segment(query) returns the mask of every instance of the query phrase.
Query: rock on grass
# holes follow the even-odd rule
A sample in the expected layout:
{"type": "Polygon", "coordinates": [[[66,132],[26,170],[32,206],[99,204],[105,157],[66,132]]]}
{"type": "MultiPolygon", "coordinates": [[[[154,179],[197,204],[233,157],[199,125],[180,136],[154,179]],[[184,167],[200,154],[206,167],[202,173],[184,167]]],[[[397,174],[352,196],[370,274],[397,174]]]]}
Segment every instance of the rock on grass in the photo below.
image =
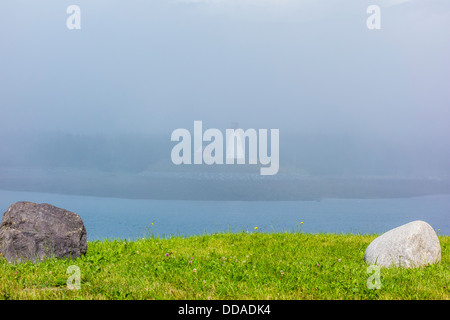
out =
{"type": "Polygon", "coordinates": [[[438,237],[433,229],[428,223],[418,220],[406,224],[393,229],[381,235],[370,243],[365,252],[364,258],[367,264],[376,264],[382,267],[388,267],[393,266],[411,268],[423,266],[441,261],[441,249],[438,237]]]}
{"type": "Polygon", "coordinates": [[[3,216],[0,226],[0,251],[5,259],[11,262],[15,262],[30,261],[34,262],[52,257],[59,258],[76,258],[86,253],[87,249],[87,234],[83,221],[76,213],[47,204],[38,204],[30,202],[17,202],[10,206],[3,216]]]}

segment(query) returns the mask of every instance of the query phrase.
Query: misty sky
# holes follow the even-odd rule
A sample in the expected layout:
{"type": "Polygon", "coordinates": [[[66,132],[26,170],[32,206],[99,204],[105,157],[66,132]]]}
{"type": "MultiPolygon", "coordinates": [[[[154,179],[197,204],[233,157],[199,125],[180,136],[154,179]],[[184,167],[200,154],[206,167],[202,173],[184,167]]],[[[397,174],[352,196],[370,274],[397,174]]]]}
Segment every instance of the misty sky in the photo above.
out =
{"type": "Polygon", "coordinates": [[[343,1],[321,0],[277,0],[95,1],[0,1],[0,132],[32,131],[59,131],[75,133],[168,132],[181,127],[191,129],[195,120],[202,120],[205,127],[229,128],[235,120],[244,128],[279,128],[281,138],[284,131],[336,134],[371,135],[405,139],[418,139],[445,142],[450,135],[450,2],[446,0],[384,0],[343,1]],[[381,30],[368,30],[366,26],[366,7],[378,3],[381,7],[381,30]],[[81,30],[68,30],[66,26],[66,9],[71,3],[81,7],[81,30]]]}

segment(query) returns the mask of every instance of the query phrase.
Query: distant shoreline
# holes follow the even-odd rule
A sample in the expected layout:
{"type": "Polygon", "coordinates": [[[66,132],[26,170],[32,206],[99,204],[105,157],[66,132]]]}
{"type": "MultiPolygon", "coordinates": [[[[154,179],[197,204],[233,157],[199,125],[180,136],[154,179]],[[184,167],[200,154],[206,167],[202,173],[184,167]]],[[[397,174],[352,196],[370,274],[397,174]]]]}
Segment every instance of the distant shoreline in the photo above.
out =
{"type": "Polygon", "coordinates": [[[12,191],[40,192],[73,195],[106,197],[134,199],[175,200],[217,201],[317,201],[330,198],[359,199],[405,198],[441,194],[450,194],[450,180],[415,178],[404,179],[400,178],[376,178],[298,177],[286,175],[287,179],[282,178],[270,179],[246,179],[244,174],[238,179],[229,178],[223,179],[214,179],[221,174],[202,173],[187,175],[178,175],[167,176],[130,174],[82,171],[70,172],[71,171],[51,172],[40,170],[25,172],[0,170],[0,189],[12,191]],[[202,177],[202,174],[210,176],[202,177]]]}

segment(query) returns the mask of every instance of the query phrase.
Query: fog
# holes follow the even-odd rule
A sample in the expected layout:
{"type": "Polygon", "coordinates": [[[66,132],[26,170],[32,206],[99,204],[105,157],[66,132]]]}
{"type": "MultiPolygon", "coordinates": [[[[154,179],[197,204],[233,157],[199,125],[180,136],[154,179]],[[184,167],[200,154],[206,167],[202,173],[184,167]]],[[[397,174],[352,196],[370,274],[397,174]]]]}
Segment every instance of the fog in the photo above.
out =
{"type": "MultiPolygon", "coordinates": [[[[276,0],[90,1],[2,1],[0,7],[0,186],[4,189],[149,197],[133,191],[98,192],[112,181],[125,185],[125,179],[149,177],[162,173],[200,172],[238,174],[259,172],[254,166],[176,166],[169,159],[173,145],[169,135],[177,128],[192,130],[194,120],[202,120],[205,127],[223,130],[233,127],[280,130],[280,172],[271,180],[320,177],[350,179],[370,178],[423,179],[448,183],[406,194],[447,193],[450,174],[450,41],[450,2],[443,0],[388,0],[382,1],[276,0]],[[381,8],[381,30],[370,30],[366,27],[367,7],[377,3],[381,8]],[[68,30],[66,8],[74,3],[81,8],[81,30],[68,30]],[[96,178],[97,187],[82,179],[83,175],[96,178]]],[[[156,182],[136,180],[129,180],[129,187],[152,189],[156,182]]],[[[181,181],[176,179],[166,189],[167,194],[181,181]]],[[[396,192],[386,191],[385,195],[395,196],[396,192]]]]}

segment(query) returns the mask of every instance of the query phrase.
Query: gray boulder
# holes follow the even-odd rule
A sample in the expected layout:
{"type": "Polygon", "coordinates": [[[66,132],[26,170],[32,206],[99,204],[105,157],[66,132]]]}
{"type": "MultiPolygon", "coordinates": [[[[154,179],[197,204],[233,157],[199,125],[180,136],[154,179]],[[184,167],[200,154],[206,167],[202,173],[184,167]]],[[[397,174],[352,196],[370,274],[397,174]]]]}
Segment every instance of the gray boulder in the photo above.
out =
{"type": "Polygon", "coordinates": [[[365,252],[364,258],[367,264],[376,264],[382,267],[386,267],[393,266],[411,268],[423,266],[441,261],[441,249],[438,237],[433,229],[428,223],[418,220],[406,224],[393,229],[383,234],[371,242],[365,252]]]}
{"type": "Polygon", "coordinates": [[[76,258],[86,253],[87,249],[87,235],[85,227],[80,217],[75,213],[47,204],[38,204],[30,202],[17,202],[9,207],[3,216],[0,226],[0,251],[5,259],[11,262],[31,261],[35,262],[49,257],[62,258],[76,258]]]}

